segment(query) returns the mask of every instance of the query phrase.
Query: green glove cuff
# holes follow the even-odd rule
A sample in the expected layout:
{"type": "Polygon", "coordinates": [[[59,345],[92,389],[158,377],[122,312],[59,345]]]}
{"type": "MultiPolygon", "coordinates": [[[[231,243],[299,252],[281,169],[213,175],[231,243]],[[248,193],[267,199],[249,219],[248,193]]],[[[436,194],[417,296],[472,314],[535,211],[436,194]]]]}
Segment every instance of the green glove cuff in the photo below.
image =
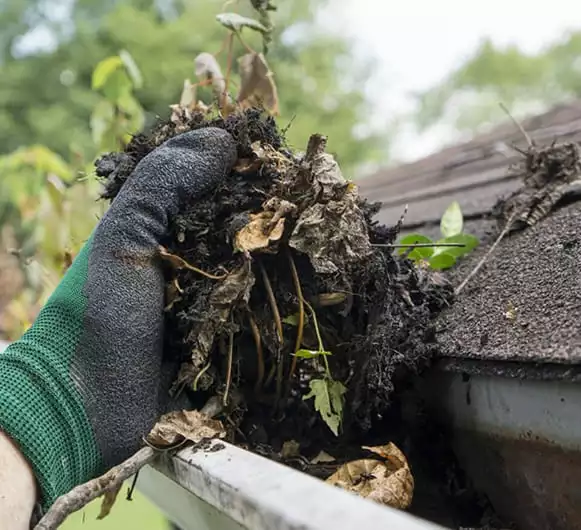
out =
{"type": "Polygon", "coordinates": [[[97,475],[102,470],[101,458],[80,396],[73,382],[74,375],[71,371],[71,361],[83,329],[87,300],[83,290],[87,278],[88,258],[92,242],[91,238],[67,272],[65,276],[44,307],[32,327],[16,342],[10,345],[0,357],[0,426],[19,446],[22,452],[31,464],[40,487],[42,506],[46,509],[60,496],[79,484],[97,475]]]}

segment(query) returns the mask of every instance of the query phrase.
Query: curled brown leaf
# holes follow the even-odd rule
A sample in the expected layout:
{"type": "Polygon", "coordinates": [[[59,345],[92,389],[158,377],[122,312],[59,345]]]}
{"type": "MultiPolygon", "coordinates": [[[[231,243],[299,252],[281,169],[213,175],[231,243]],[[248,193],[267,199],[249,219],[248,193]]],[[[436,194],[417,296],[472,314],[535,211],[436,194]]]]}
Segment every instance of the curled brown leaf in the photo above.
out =
{"type": "Polygon", "coordinates": [[[223,424],[219,421],[211,418],[199,411],[195,410],[188,411],[183,410],[168,413],[162,416],[158,422],[147,436],[147,441],[158,447],[164,447],[173,446],[187,440],[194,443],[198,443],[205,439],[220,438],[224,438],[226,434],[223,424]]]}
{"type": "Polygon", "coordinates": [[[414,487],[414,480],[406,458],[396,445],[391,442],[383,446],[369,447],[364,448],[381,456],[383,460],[363,459],[349,462],[340,467],[326,482],[352,492],[376,502],[400,509],[406,509],[411,505],[414,487]]]}

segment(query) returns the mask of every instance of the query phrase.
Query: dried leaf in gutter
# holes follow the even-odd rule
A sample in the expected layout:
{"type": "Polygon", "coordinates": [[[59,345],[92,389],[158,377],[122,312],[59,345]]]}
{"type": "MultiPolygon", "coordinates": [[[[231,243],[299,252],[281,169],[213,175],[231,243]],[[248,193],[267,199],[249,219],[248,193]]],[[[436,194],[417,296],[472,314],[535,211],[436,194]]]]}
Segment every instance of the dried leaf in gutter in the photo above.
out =
{"type": "Polygon", "coordinates": [[[198,443],[205,439],[220,438],[224,438],[226,434],[223,424],[219,421],[211,418],[197,410],[187,411],[183,410],[168,413],[162,416],[158,422],[147,436],[147,440],[152,444],[158,447],[164,447],[173,446],[180,443],[185,439],[194,443],[198,443]]]}
{"type": "Polygon", "coordinates": [[[315,457],[311,459],[310,463],[315,465],[318,464],[330,463],[335,462],[335,458],[324,451],[320,451],[315,457]]]}
{"type": "Polygon", "coordinates": [[[263,53],[250,53],[242,56],[238,59],[241,82],[240,90],[238,96],[238,102],[243,108],[261,105],[273,114],[278,114],[279,110],[277,89],[273,79],[273,75],[269,68],[263,53]]]}
{"type": "Polygon", "coordinates": [[[283,444],[281,451],[281,457],[284,459],[292,458],[296,457],[300,455],[300,443],[295,440],[286,440],[283,444]]]}
{"type": "Polygon", "coordinates": [[[381,456],[385,460],[363,459],[350,462],[340,467],[326,482],[352,492],[376,502],[400,509],[406,509],[411,505],[414,487],[414,480],[406,458],[393,442],[383,446],[362,447],[381,456]]]}
{"type": "Polygon", "coordinates": [[[305,209],[297,221],[289,242],[290,246],[308,255],[317,273],[333,273],[344,269],[346,265],[362,261],[371,254],[372,248],[369,240],[367,224],[364,216],[357,203],[357,194],[355,186],[349,185],[343,198],[339,201],[333,200],[325,204],[317,203],[305,209]]]}

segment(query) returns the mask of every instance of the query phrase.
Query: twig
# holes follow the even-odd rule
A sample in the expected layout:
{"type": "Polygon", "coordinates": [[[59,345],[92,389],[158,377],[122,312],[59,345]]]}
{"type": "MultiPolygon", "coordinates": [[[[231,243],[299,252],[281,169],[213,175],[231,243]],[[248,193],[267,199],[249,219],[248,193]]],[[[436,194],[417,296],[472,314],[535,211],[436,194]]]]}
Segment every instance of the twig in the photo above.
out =
{"type": "Polygon", "coordinates": [[[225,79],[225,83],[224,92],[221,97],[221,107],[223,111],[226,110],[226,105],[228,102],[228,90],[232,67],[233,53],[234,36],[234,32],[231,32],[228,38],[228,48],[227,65],[225,79]]]}
{"type": "Polygon", "coordinates": [[[371,244],[372,247],[395,248],[419,248],[442,247],[460,247],[462,248],[466,246],[465,244],[457,243],[446,243],[446,244],[434,242],[435,243],[428,243],[406,244],[371,244]]]}
{"type": "Polygon", "coordinates": [[[200,371],[196,376],[193,383],[193,390],[197,392],[197,387],[200,379],[205,372],[210,368],[212,362],[208,362],[200,371]]]}
{"type": "Polygon", "coordinates": [[[232,376],[233,356],[233,342],[234,344],[233,335],[234,335],[231,330],[229,334],[228,355],[228,361],[227,370],[226,385],[224,394],[223,399],[223,404],[225,408],[227,406],[229,390],[230,388],[232,376]]]}
{"type": "Polygon", "coordinates": [[[139,471],[137,471],[134,476],[131,485],[128,489],[126,497],[127,502],[128,501],[132,501],[133,499],[133,494],[136,484],[139,475],[139,471]]]}
{"type": "Polygon", "coordinates": [[[103,475],[76,487],[68,493],[59,497],[33,530],[56,530],[65,520],[71,514],[81,509],[90,502],[108,491],[116,488],[155,458],[156,452],[151,447],[144,447],[132,456],[103,475]]]}
{"type": "Polygon", "coordinates": [[[279,342],[279,349],[276,356],[276,401],[279,401],[282,391],[282,383],[284,368],[280,351],[283,346],[284,339],[282,322],[273,289],[270,280],[262,262],[259,262],[259,266],[273,315],[275,321],[279,342]]]}
{"type": "Polygon", "coordinates": [[[263,353],[260,333],[256,322],[250,310],[248,310],[248,316],[251,329],[254,339],[256,347],[257,355],[258,377],[255,386],[255,392],[259,392],[263,384],[265,370],[263,353]]]}
{"type": "Polygon", "coordinates": [[[263,264],[259,261],[259,266],[270,304],[275,322],[278,336],[282,345],[283,339],[283,329],[282,322],[273,289],[272,290],[272,285],[263,264]]]}
{"type": "MultiPolygon", "coordinates": [[[[297,329],[297,335],[295,345],[295,352],[300,349],[302,342],[304,330],[304,309],[302,289],[295,262],[290,251],[287,248],[287,255],[289,262],[293,280],[295,290],[297,295],[299,308],[299,319],[297,329]]],[[[292,362],[289,374],[289,382],[292,378],[296,370],[297,361],[297,357],[293,356],[292,362]]]]}
{"type": "Polygon", "coordinates": [[[513,220],[517,216],[515,211],[509,218],[505,226],[499,235],[490,248],[487,252],[477,264],[474,268],[454,291],[455,296],[459,295],[469,281],[474,277],[490,256],[495,249],[511,228],[513,220]]]}
{"type": "Polygon", "coordinates": [[[533,143],[530,137],[523,127],[514,117],[510,112],[506,106],[501,102],[499,104],[502,110],[505,112],[522,134],[527,142],[529,147],[533,147],[533,143]]]}

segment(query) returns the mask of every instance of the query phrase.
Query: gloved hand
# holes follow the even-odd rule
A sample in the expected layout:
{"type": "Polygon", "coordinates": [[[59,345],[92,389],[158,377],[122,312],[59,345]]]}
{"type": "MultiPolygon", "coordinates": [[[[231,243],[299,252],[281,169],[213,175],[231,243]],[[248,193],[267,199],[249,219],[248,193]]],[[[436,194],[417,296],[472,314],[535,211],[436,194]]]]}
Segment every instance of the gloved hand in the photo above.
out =
{"type": "Polygon", "coordinates": [[[191,201],[212,190],[229,172],[236,159],[234,139],[222,129],[206,128],[174,137],[141,160],[30,329],[0,356],[0,426],[18,445],[32,467],[40,487],[43,507],[47,509],[57,497],[126,459],[137,450],[160,414],[167,410],[168,395],[163,380],[169,381],[168,369],[162,358],[163,333],[164,282],[157,250],[168,229],[169,221],[178,211],[183,200],[191,201]]]}

